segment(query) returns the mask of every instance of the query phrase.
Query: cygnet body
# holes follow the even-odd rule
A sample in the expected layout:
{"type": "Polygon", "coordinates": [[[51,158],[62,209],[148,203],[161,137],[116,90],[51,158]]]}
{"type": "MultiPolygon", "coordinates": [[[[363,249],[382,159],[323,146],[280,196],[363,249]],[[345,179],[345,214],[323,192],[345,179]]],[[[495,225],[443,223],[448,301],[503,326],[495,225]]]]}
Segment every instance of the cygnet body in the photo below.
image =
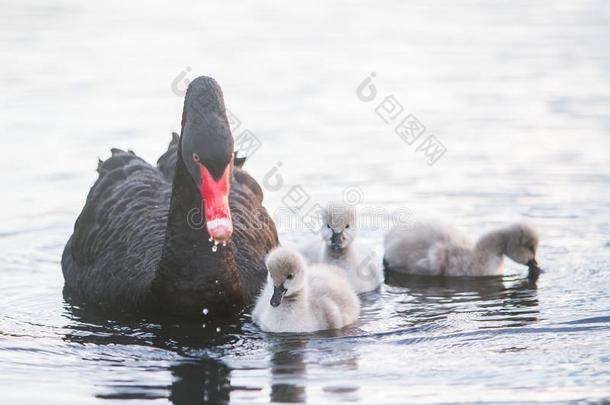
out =
{"type": "Polygon", "coordinates": [[[529,224],[518,223],[486,233],[473,245],[468,238],[455,229],[438,224],[426,223],[416,223],[410,226],[395,227],[384,238],[384,266],[394,271],[420,275],[457,277],[462,276],[497,276],[503,274],[503,259],[505,255],[515,262],[528,266],[531,276],[540,272],[536,260],[536,253],[539,238],[537,233],[529,224]]]}
{"type": "Polygon", "coordinates": [[[360,310],[360,301],[351,288],[341,270],[322,264],[316,264],[308,267],[304,258],[297,251],[279,246],[268,254],[266,262],[269,273],[267,282],[256,303],[253,313],[253,320],[262,330],[270,332],[312,332],[322,330],[343,328],[357,320],[360,310]]]}
{"type": "Polygon", "coordinates": [[[383,273],[380,261],[373,250],[366,249],[356,241],[357,229],[357,221],[355,207],[332,202],[322,211],[322,228],[321,233],[322,241],[313,242],[302,250],[310,263],[322,263],[342,268],[351,286],[357,294],[375,290],[383,281],[383,273]]]}

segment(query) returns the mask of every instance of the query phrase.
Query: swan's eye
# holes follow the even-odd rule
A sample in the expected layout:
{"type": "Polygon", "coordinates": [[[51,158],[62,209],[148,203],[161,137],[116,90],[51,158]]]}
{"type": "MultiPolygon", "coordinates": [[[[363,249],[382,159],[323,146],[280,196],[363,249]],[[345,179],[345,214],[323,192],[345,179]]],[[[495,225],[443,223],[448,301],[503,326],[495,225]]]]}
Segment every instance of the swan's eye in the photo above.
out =
{"type": "Polygon", "coordinates": [[[292,274],[288,274],[286,278],[289,280],[292,280],[294,277],[294,275],[292,274]]]}
{"type": "Polygon", "coordinates": [[[192,157],[194,162],[197,162],[197,164],[200,160],[199,155],[197,153],[193,153],[192,157]]]}
{"type": "Polygon", "coordinates": [[[329,224],[327,224],[327,228],[331,229],[329,228],[331,228],[329,224]]]}
{"type": "Polygon", "coordinates": [[[345,227],[346,229],[350,228],[350,226],[348,223],[345,227]]]}

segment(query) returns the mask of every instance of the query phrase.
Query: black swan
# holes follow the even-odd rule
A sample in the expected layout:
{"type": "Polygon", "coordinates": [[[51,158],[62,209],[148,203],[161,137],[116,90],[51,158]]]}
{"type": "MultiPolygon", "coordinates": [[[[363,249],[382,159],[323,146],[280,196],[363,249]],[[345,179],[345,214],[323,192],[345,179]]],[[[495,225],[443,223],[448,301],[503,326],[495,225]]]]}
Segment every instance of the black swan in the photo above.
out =
{"type": "Polygon", "coordinates": [[[85,303],[122,312],[146,312],[185,317],[207,316],[226,317],[234,315],[255,299],[267,277],[264,256],[279,243],[275,225],[262,205],[263,193],[258,183],[241,168],[244,160],[235,158],[232,138],[220,87],[212,78],[200,77],[189,84],[185,98],[180,137],[175,133],[167,152],[159,159],[157,167],[153,167],[130,151],[112,150],[112,157],[98,165],[99,177],[89,192],[85,205],[75,224],[73,234],[67,242],[62,258],[62,268],[67,292],[85,303]]]}

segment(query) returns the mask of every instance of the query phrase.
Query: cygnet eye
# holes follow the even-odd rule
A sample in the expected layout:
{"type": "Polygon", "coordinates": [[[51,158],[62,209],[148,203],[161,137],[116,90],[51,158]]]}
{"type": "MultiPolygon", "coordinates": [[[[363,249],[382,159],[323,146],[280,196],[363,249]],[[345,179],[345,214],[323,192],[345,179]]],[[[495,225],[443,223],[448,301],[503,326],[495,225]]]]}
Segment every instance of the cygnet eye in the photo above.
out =
{"type": "Polygon", "coordinates": [[[192,157],[194,162],[198,163],[200,160],[200,158],[198,154],[197,153],[193,153],[192,157]]]}
{"type": "Polygon", "coordinates": [[[331,228],[329,224],[327,224],[327,228],[331,229],[329,228],[331,228]]]}
{"type": "Polygon", "coordinates": [[[292,280],[294,278],[294,274],[288,274],[286,278],[289,280],[292,280]]]}
{"type": "Polygon", "coordinates": [[[348,223],[345,227],[346,229],[349,228],[350,228],[350,226],[348,223]]]}

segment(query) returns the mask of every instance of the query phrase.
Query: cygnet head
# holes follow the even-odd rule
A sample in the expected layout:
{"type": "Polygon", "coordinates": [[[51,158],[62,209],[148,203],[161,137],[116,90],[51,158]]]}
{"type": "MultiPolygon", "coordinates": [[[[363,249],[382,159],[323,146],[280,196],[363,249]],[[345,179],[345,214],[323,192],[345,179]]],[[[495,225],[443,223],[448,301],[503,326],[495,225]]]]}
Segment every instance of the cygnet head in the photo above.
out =
{"type": "Polygon", "coordinates": [[[520,264],[526,265],[532,269],[538,269],[538,265],[536,261],[536,253],[539,239],[536,231],[529,225],[522,223],[517,223],[510,226],[506,232],[506,255],[511,259],[520,264]]]}
{"type": "Polygon", "coordinates": [[[321,234],[324,241],[334,252],[339,252],[347,247],[355,239],[356,233],[356,212],[355,207],[340,203],[329,203],[321,215],[323,221],[321,234]]]}
{"type": "Polygon", "coordinates": [[[266,258],[266,265],[273,284],[274,291],[270,302],[271,306],[275,307],[279,306],[284,298],[289,298],[299,293],[303,288],[305,284],[306,261],[298,252],[288,248],[282,247],[277,247],[268,254],[266,258]]]}

